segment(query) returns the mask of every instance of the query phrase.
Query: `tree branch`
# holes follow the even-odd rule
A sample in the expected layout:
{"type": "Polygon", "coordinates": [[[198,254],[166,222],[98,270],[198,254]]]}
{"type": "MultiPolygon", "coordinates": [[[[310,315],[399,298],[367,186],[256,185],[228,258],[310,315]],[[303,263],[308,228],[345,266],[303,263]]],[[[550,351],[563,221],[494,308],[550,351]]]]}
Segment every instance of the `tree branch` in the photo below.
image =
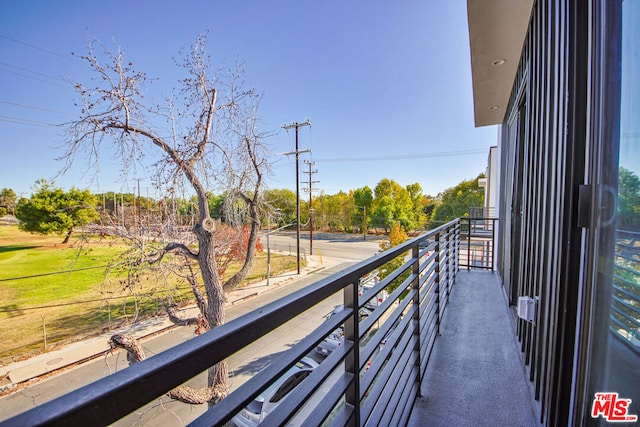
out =
{"type": "MultiPolygon", "coordinates": [[[[220,389],[219,387],[195,389],[187,386],[179,386],[166,393],[168,397],[185,403],[194,404],[201,404],[211,402],[217,402],[226,396],[226,391],[220,389]]],[[[123,348],[127,353],[127,358],[130,364],[135,364],[147,358],[140,346],[134,338],[121,334],[116,334],[111,337],[109,341],[111,348],[123,348]]]]}
{"type": "Polygon", "coordinates": [[[160,262],[164,257],[167,254],[173,251],[178,251],[187,258],[193,260],[198,260],[198,254],[193,252],[185,245],[181,243],[176,242],[172,242],[164,247],[164,248],[147,257],[146,261],[151,264],[160,262]]]}
{"type": "Polygon", "coordinates": [[[175,309],[176,305],[172,304],[165,307],[169,318],[172,323],[177,326],[181,326],[198,325],[198,317],[195,317],[183,319],[177,316],[175,309]]]}

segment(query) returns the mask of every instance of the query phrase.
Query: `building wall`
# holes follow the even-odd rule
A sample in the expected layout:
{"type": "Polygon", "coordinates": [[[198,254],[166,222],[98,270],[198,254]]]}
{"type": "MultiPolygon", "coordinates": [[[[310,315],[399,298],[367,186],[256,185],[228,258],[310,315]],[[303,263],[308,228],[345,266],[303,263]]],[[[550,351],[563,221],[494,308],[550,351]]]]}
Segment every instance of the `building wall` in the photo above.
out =
{"type": "MultiPolygon", "coordinates": [[[[530,323],[514,318],[522,356],[541,421],[549,425],[581,425],[602,422],[602,418],[592,419],[589,413],[594,394],[606,387],[617,387],[635,401],[632,411],[637,411],[640,395],[613,379],[612,362],[621,358],[610,330],[614,249],[616,244],[615,221],[607,221],[616,214],[615,199],[618,175],[620,104],[620,15],[624,4],[637,4],[639,0],[593,0],[582,2],[561,0],[535,2],[508,108],[501,130],[500,153],[500,182],[498,268],[510,304],[515,306],[520,295],[536,299],[536,319],[530,323]]],[[[630,372],[640,372],[637,360],[630,356],[627,366],[630,372]]]]}

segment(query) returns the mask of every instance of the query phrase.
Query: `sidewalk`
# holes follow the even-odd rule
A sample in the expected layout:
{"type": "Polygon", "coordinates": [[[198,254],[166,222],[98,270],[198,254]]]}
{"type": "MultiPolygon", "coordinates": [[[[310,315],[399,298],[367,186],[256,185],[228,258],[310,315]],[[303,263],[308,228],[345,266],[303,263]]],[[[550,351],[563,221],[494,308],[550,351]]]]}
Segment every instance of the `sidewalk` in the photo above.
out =
{"type": "MultiPolygon", "coordinates": [[[[66,346],[60,349],[45,353],[26,360],[0,367],[0,378],[8,377],[10,384],[0,385],[0,392],[10,390],[20,383],[75,364],[90,360],[103,355],[110,350],[108,342],[110,337],[117,333],[127,334],[139,339],[168,330],[175,327],[166,316],[156,317],[116,330],[110,331],[93,338],[89,338],[66,346]]],[[[234,305],[276,288],[293,282],[314,272],[337,264],[340,260],[323,257],[307,256],[307,266],[302,267],[299,275],[294,271],[275,277],[270,278],[268,288],[266,284],[266,280],[250,284],[227,294],[227,306],[234,305]]],[[[194,317],[198,312],[197,307],[192,306],[178,310],[182,318],[194,317]]]]}

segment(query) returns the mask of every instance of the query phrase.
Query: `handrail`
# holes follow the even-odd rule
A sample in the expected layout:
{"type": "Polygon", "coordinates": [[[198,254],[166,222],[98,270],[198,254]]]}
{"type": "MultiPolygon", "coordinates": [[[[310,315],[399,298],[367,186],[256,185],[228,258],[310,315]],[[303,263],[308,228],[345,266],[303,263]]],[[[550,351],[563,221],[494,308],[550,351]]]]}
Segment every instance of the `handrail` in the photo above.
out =
{"type": "Polygon", "coordinates": [[[494,270],[495,250],[495,238],[497,218],[465,217],[461,219],[461,232],[463,236],[461,243],[465,246],[459,250],[462,254],[462,260],[467,262],[461,264],[461,267],[480,269],[494,270]]]}
{"type": "Polygon", "coordinates": [[[4,422],[6,426],[75,424],[100,425],[112,423],[204,371],[336,293],[343,293],[343,309],[318,327],[193,422],[193,425],[223,425],[343,323],[345,343],[330,354],[264,421],[269,426],[302,419],[313,425],[321,424],[330,418],[335,425],[363,425],[372,420],[379,424],[394,425],[406,424],[412,406],[420,392],[419,388],[459,266],[460,223],[457,219],[297,291],[258,310],[231,321],[195,338],[52,401],[39,406],[4,422]],[[358,280],[396,258],[405,260],[402,265],[374,286],[368,295],[358,297],[358,280]],[[381,292],[385,288],[390,289],[389,297],[377,306],[365,320],[359,320],[359,311],[370,297],[381,292]]]}

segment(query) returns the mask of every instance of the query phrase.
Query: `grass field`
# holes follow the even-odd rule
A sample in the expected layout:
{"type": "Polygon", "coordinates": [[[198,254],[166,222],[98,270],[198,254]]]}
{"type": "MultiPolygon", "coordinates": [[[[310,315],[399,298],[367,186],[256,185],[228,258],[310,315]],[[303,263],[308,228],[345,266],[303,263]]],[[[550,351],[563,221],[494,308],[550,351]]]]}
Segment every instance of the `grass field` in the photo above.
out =
{"type": "MultiPolygon", "coordinates": [[[[62,245],[60,236],[47,237],[23,232],[13,225],[0,225],[0,344],[0,364],[5,364],[53,348],[58,345],[99,333],[142,318],[164,313],[164,306],[167,302],[185,304],[192,302],[192,294],[186,283],[175,280],[167,281],[162,277],[146,273],[133,293],[130,288],[123,287],[118,277],[105,277],[105,268],[126,250],[125,246],[110,238],[84,240],[81,245],[78,238],[69,245],[62,245]]],[[[295,268],[295,257],[272,256],[271,270],[273,275],[295,268]]],[[[248,282],[264,278],[266,274],[266,255],[259,254],[248,282]]]]}

